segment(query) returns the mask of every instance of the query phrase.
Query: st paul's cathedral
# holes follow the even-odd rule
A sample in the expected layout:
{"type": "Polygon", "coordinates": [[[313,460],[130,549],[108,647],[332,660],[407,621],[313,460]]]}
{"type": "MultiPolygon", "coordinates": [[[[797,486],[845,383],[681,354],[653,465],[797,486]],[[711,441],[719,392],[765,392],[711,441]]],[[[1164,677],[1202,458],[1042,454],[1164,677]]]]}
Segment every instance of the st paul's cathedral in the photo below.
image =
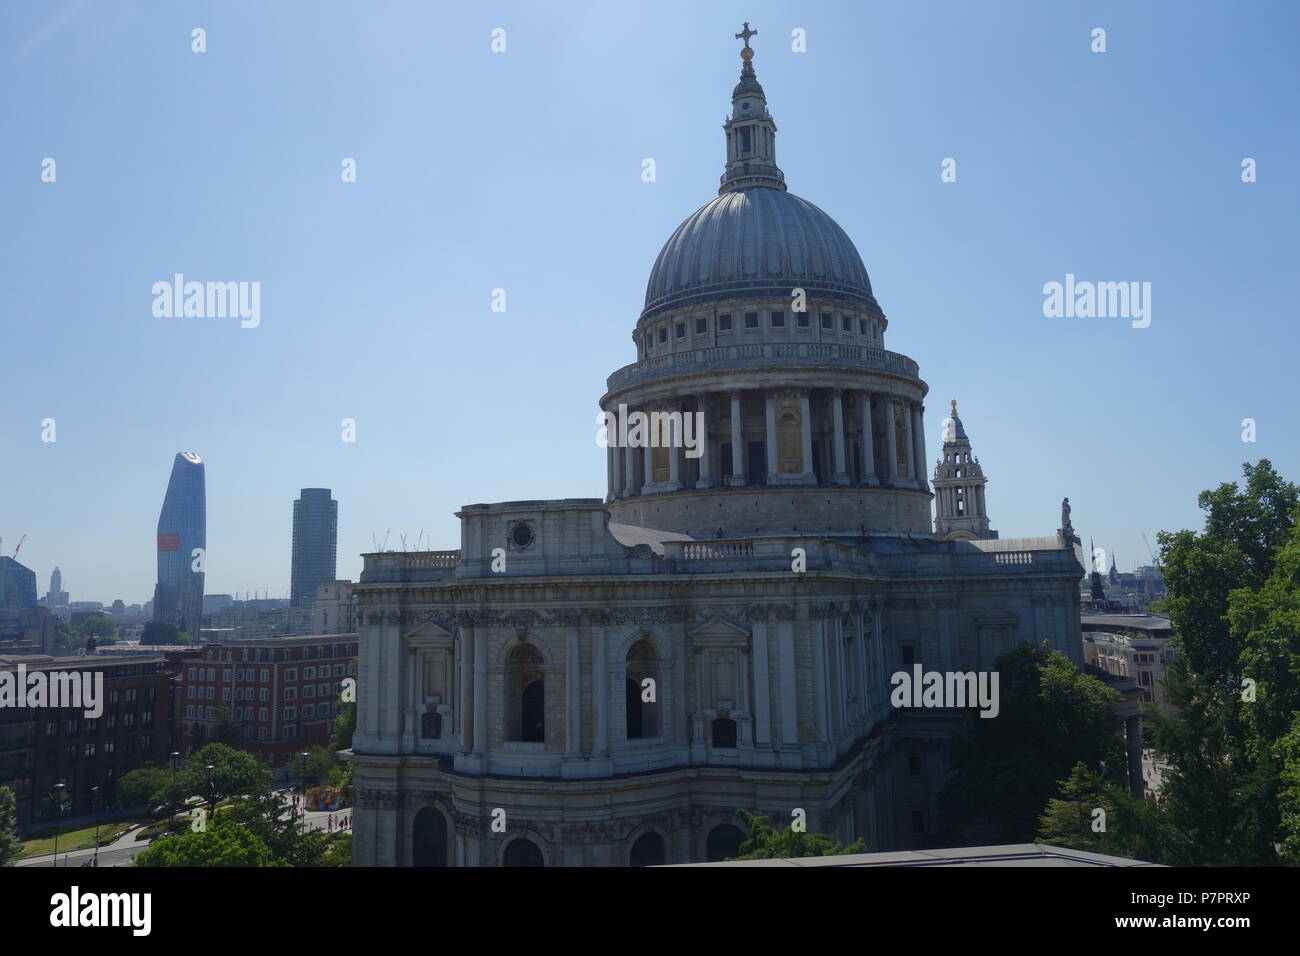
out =
{"type": "Polygon", "coordinates": [[[932,476],[927,479],[925,384],[914,359],[885,349],[886,320],[854,243],[827,213],[789,192],[775,152],[777,128],[755,73],[746,24],[741,73],[725,130],[726,160],[717,196],[690,214],[666,241],[651,270],[642,311],[632,333],[637,359],[609,375],[599,408],[703,422],[695,449],[659,442],[608,448],[606,497],[465,505],[459,550],[367,554],[358,592],[360,646],[357,725],[354,740],[354,863],[365,866],[627,866],[716,860],[735,855],[745,834],[737,808],[768,815],[780,829],[803,809],[808,830],[880,851],[926,846],[942,828],[934,806],[945,782],[947,747],[966,712],[891,707],[890,675],[898,671],[990,671],[996,657],[1020,641],[1045,642],[1082,665],[1078,584],[1081,574],[1068,515],[1049,537],[1001,540],[986,515],[985,476],[953,402],[932,476]]]}

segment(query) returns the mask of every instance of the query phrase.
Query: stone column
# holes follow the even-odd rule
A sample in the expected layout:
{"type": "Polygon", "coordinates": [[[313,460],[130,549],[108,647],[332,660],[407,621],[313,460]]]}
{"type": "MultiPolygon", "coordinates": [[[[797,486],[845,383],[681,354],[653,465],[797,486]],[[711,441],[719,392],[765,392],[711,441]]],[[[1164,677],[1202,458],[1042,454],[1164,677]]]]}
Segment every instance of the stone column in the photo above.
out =
{"type": "Polygon", "coordinates": [[[730,422],[732,453],[732,475],[729,483],[734,487],[744,486],[746,482],[745,473],[745,462],[746,458],[743,447],[742,394],[739,390],[734,390],[729,393],[730,401],[730,422]]]}
{"type": "Polygon", "coordinates": [[[754,688],[754,745],[766,748],[771,742],[771,722],[769,682],[767,621],[753,621],[752,626],[752,636],[753,648],[752,652],[754,688]]]}
{"type": "Polygon", "coordinates": [[[608,690],[606,676],[606,643],[604,627],[596,626],[593,630],[592,689],[594,716],[594,732],[592,748],[595,756],[602,757],[608,755],[608,690]]]}
{"type": "MultiPolygon", "coordinates": [[[[666,439],[668,443],[667,453],[669,473],[668,478],[670,486],[676,491],[682,487],[680,477],[680,463],[683,449],[682,448],[683,435],[679,425],[670,418],[668,418],[665,425],[666,439]]],[[[680,411],[678,415],[686,415],[686,411],[680,411]]]]}
{"type": "Polygon", "coordinates": [[[872,400],[870,391],[863,391],[861,395],[863,426],[863,433],[862,452],[864,460],[863,476],[866,483],[873,484],[877,481],[874,468],[874,444],[872,414],[872,400]]]}
{"type": "Polygon", "coordinates": [[[565,755],[570,758],[577,758],[581,748],[581,694],[579,660],[579,629],[575,626],[570,626],[566,637],[565,682],[566,716],[565,755]]]}
{"type": "Polygon", "coordinates": [[[905,441],[905,459],[908,465],[909,483],[918,484],[917,465],[915,455],[914,430],[913,425],[912,403],[906,401],[903,406],[905,441]]]}
{"type": "Polygon", "coordinates": [[[832,411],[834,438],[834,475],[833,480],[835,484],[846,485],[851,482],[846,467],[846,446],[843,407],[843,393],[841,389],[832,389],[830,398],[832,411]]]}
{"type": "Polygon", "coordinates": [[[616,448],[610,443],[607,447],[607,462],[608,480],[607,501],[611,501],[616,497],[617,491],[617,480],[616,475],[617,471],[618,453],[616,448]]]}
{"type": "Polygon", "coordinates": [[[647,438],[643,451],[644,471],[644,480],[641,493],[647,493],[654,482],[653,453],[653,447],[657,438],[653,430],[653,409],[648,408],[644,411],[647,416],[647,425],[645,431],[647,438]]]}
{"type": "Polygon", "coordinates": [[[630,444],[623,449],[623,496],[629,497],[635,495],[635,448],[630,444]]]}
{"type": "Polygon", "coordinates": [[[474,630],[474,721],[473,725],[474,743],[473,753],[481,756],[487,750],[487,649],[486,644],[487,628],[477,626],[474,630]]]}
{"type": "Polygon", "coordinates": [[[1127,746],[1128,766],[1128,772],[1131,796],[1141,800],[1144,796],[1144,783],[1142,771],[1142,754],[1141,721],[1139,716],[1130,716],[1125,719],[1125,730],[1127,746]]]}
{"type": "Polygon", "coordinates": [[[926,452],[923,419],[923,406],[918,402],[912,406],[912,435],[914,447],[913,453],[917,464],[915,475],[918,487],[924,490],[928,489],[926,452]]]}
{"type": "Polygon", "coordinates": [[[708,393],[701,393],[696,396],[697,405],[700,416],[698,420],[700,425],[696,431],[700,455],[697,460],[699,468],[698,477],[696,484],[697,488],[708,488],[712,486],[711,471],[711,451],[708,440],[708,431],[710,424],[708,412],[708,393]]]}
{"type": "Polygon", "coordinates": [[[458,644],[460,655],[459,690],[459,713],[461,749],[465,752],[472,752],[474,743],[473,734],[473,689],[472,680],[474,628],[469,626],[461,626],[458,644]]]}
{"type": "Polygon", "coordinates": [[[804,476],[815,476],[815,471],[812,450],[812,430],[810,392],[804,390],[800,395],[801,437],[801,451],[804,476]]]}
{"type": "Polygon", "coordinates": [[[612,459],[612,488],[611,497],[615,499],[623,494],[625,482],[623,471],[625,456],[624,450],[620,447],[611,445],[612,459]]]}
{"type": "Polygon", "coordinates": [[[777,464],[775,395],[769,390],[765,394],[766,453],[767,484],[774,484],[778,473],[777,464]]]}
{"type": "Polygon", "coordinates": [[[897,477],[897,451],[895,435],[896,428],[895,419],[895,405],[891,396],[885,396],[885,447],[882,454],[886,481],[892,485],[896,483],[897,477]]]}

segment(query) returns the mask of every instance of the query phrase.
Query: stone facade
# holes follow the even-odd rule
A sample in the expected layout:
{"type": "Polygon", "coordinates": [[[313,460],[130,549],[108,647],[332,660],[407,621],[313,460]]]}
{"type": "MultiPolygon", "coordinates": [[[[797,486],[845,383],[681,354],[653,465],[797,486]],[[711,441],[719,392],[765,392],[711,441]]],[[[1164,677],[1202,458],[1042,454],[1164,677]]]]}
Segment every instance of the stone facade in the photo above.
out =
{"type": "Polygon", "coordinates": [[[637,411],[664,442],[609,444],[607,498],[472,504],[461,509],[461,547],[456,551],[370,554],[356,587],[360,639],[353,859],[357,865],[628,865],[700,861],[734,855],[742,834],[737,808],[769,814],[779,826],[802,809],[809,829],[879,850],[920,846],[941,827],[934,804],[945,780],[945,750],[964,713],[891,707],[891,674],[917,664],[938,671],[986,670],[1018,641],[1047,642],[1081,665],[1077,582],[1082,569],[1062,536],[1014,540],[936,533],[925,472],[924,383],[913,360],[884,350],[885,319],[855,248],[829,215],[789,193],[775,159],[775,129],[747,47],[726,130],[728,158],[719,195],[676,230],[655,265],[634,336],[638,361],[611,375],[600,405],[611,427],[637,411]],[[685,415],[700,424],[694,448],[681,439],[685,415]]]}

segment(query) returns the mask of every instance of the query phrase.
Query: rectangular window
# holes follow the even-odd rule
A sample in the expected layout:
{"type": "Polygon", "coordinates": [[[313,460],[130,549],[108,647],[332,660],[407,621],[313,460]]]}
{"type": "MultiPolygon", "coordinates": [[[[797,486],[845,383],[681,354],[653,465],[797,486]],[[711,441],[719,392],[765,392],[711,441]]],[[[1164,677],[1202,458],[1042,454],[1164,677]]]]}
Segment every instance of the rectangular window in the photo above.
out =
{"type": "Polygon", "coordinates": [[[266,741],[268,738],[268,731],[266,727],[259,727],[258,730],[258,739],[261,741],[266,741]]]}
{"type": "Polygon", "coordinates": [[[741,141],[741,153],[748,153],[752,151],[752,128],[747,126],[740,129],[741,141]]]}
{"type": "Polygon", "coordinates": [[[833,316],[829,313],[821,313],[821,326],[822,330],[833,331],[833,316]]]}
{"type": "Polygon", "coordinates": [[[810,315],[806,312],[798,313],[798,328],[810,328],[810,315]]]}
{"type": "Polygon", "coordinates": [[[298,680],[298,673],[297,669],[286,669],[284,676],[285,682],[292,682],[298,680]]]}
{"type": "Polygon", "coordinates": [[[196,680],[196,668],[190,667],[188,670],[188,680],[192,681],[196,680]]]}
{"type": "Polygon", "coordinates": [[[303,671],[303,680],[311,680],[316,678],[316,667],[306,667],[303,671]]]}
{"type": "Polygon", "coordinates": [[[842,318],[842,331],[846,333],[852,333],[852,318],[845,314],[842,318]]]}
{"type": "Polygon", "coordinates": [[[745,313],[744,320],[746,329],[758,329],[758,312],[751,312],[749,313],[745,313]]]}
{"type": "Polygon", "coordinates": [[[232,673],[233,673],[231,669],[223,669],[223,681],[228,682],[232,681],[232,673]]]}
{"type": "Polygon", "coordinates": [[[214,681],[216,678],[216,668],[208,668],[207,673],[206,680],[210,681],[214,681]]]}
{"type": "Polygon", "coordinates": [[[315,714],[315,704],[310,705],[305,705],[303,708],[303,720],[314,718],[315,714]]]}
{"type": "Polygon", "coordinates": [[[292,739],[297,737],[297,727],[294,725],[286,725],[284,729],[284,738],[292,739]]]}
{"type": "Polygon", "coordinates": [[[269,720],[269,714],[267,708],[258,708],[258,721],[265,722],[269,720]]]}
{"type": "Polygon", "coordinates": [[[316,695],[316,687],[313,685],[308,685],[303,687],[303,698],[314,698],[316,695]]]}
{"type": "Polygon", "coordinates": [[[285,720],[291,720],[296,719],[297,713],[297,707],[284,707],[282,713],[282,718],[285,720]]]}
{"type": "Polygon", "coordinates": [[[859,322],[860,330],[860,334],[864,336],[868,335],[867,320],[863,319],[859,322]]]}
{"type": "Polygon", "coordinates": [[[270,671],[267,669],[261,669],[260,674],[260,682],[264,683],[269,682],[270,678],[270,671]]]}
{"type": "Polygon", "coordinates": [[[695,325],[695,330],[696,334],[707,334],[707,318],[697,318],[695,325]]]}
{"type": "Polygon", "coordinates": [[[209,700],[213,700],[215,697],[215,688],[210,686],[205,689],[205,699],[209,700]]]}
{"type": "Polygon", "coordinates": [[[658,340],[661,344],[666,343],[667,339],[667,328],[668,327],[664,326],[659,329],[659,333],[658,340]]]}
{"type": "Polygon", "coordinates": [[[286,688],[284,691],[283,699],[287,701],[290,700],[296,700],[297,694],[297,688],[286,688]]]}
{"type": "Polygon", "coordinates": [[[684,339],[686,332],[686,326],[684,322],[678,322],[675,326],[675,337],[678,339],[684,339]]]}
{"type": "Polygon", "coordinates": [[[718,316],[718,328],[719,332],[724,332],[731,331],[732,327],[732,318],[730,314],[722,314],[718,316]]]}
{"type": "Polygon", "coordinates": [[[771,328],[783,328],[785,325],[785,315],[783,311],[772,311],[770,314],[771,328]]]}
{"type": "Polygon", "coordinates": [[[269,690],[266,688],[259,688],[259,696],[258,698],[260,702],[267,702],[269,699],[269,690]]]}

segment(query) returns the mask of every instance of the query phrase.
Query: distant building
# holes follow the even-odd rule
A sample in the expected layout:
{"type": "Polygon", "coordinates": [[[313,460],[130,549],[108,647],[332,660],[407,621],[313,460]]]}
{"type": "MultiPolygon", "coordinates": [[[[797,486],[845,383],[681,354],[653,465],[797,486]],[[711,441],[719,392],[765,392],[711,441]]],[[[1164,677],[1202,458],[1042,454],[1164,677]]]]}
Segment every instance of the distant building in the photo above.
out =
{"type": "Polygon", "coordinates": [[[350,633],[355,631],[354,610],[355,606],[352,602],[352,582],[348,580],[325,581],[319,585],[313,605],[311,632],[318,634],[333,634],[350,633]]]}
{"type": "Polygon", "coordinates": [[[34,654],[52,655],[56,652],[54,618],[49,609],[36,607],[21,609],[0,609],[0,655],[10,656],[34,654]]]}
{"type": "Polygon", "coordinates": [[[10,609],[37,608],[36,577],[33,571],[10,557],[0,557],[0,608],[10,609]]]}
{"type": "Polygon", "coordinates": [[[157,527],[157,582],[154,599],[153,620],[158,623],[173,625],[184,631],[197,632],[201,625],[206,537],[205,475],[203,462],[195,453],[183,452],[176,455],[157,527]]]}
{"type": "Polygon", "coordinates": [[[1172,713],[1174,709],[1167,699],[1165,689],[1168,668],[1178,651],[1171,643],[1173,632],[1170,619],[1161,615],[1143,614],[1084,614],[1081,618],[1085,664],[1112,675],[1134,678],[1141,693],[1142,703],[1155,703],[1163,714],[1172,713]]]}
{"type": "Polygon", "coordinates": [[[998,532],[990,529],[985,500],[985,489],[988,479],[984,476],[978,457],[973,455],[970,442],[957,412],[957,403],[952,399],[950,417],[942,423],[942,457],[936,465],[933,480],[935,500],[935,533],[952,539],[997,538],[998,532]]]}
{"type": "Polygon", "coordinates": [[[295,607],[311,607],[320,583],[335,579],[336,569],[338,503],[332,499],[330,489],[309,488],[301,490],[300,498],[294,502],[291,583],[291,604],[295,607]]]}
{"type": "Polygon", "coordinates": [[[224,727],[229,729],[233,745],[262,757],[275,766],[282,766],[296,753],[314,746],[327,746],[333,731],[345,678],[355,677],[356,634],[329,636],[303,636],[207,645],[201,658],[186,663],[182,681],[182,726],[186,748],[189,752],[219,737],[224,727]]]}
{"type": "Polygon", "coordinates": [[[235,602],[231,594],[205,594],[203,598],[203,610],[204,614],[210,614],[216,611],[232,606],[235,602]]]}
{"type": "Polygon", "coordinates": [[[61,570],[56,566],[51,574],[50,588],[45,598],[45,604],[50,607],[67,605],[69,601],[69,595],[62,587],[63,580],[61,570]]]}
{"type": "Polygon", "coordinates": [[[32,708],[0,707],[0,784],[14,789],[17,799],[17,819],[20,824],[54,819],[54,809],[49,796],[56,782],[66,784],[67,816],[85,814],[94,810],[92,787],[101,786],[100,800],[113,804],[117,780],[130,771],[148,764],[164,765],[171,748],[169,736],[169,664],[163,657],[108,659],[96,655],[64,658],[0,657],[0,670],[16,671],[21,663],[28,674],[35,671],[103,673],[103,713],[97,718],[86,718],[84,708],[32,708]]]}

